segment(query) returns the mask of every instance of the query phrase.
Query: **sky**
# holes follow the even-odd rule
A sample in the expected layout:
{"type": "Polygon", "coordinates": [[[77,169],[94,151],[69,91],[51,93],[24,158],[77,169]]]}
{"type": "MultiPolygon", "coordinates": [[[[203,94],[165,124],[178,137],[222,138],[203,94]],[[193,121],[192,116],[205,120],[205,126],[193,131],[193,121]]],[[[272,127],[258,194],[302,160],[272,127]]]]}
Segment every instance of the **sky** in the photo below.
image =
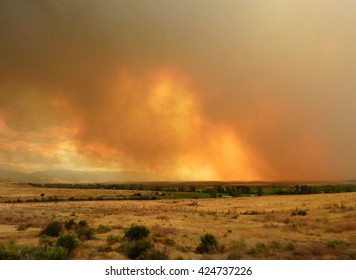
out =
{"type": "Polygon", "coordinates": [[[356,17],[356,2],[351,0],[332,1],[328,0],[230,0],[173,0],[33,1],[0,1],[0,168],[27,172],[58,169],[150,172],[169,180],[335,180],[356,178],[356,17]]]}

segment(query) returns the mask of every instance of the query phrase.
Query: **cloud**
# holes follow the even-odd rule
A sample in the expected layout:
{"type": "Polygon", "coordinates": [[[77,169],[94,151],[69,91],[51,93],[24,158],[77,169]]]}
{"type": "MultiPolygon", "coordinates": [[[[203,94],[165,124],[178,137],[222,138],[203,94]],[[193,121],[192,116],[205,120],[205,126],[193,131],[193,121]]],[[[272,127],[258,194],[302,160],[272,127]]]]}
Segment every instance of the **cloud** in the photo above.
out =
{"type": "Polygon", "coordinates": [[[354,4],[345,2],[336,4],[332,1],[274,1],[267,3],[256,1],[155,1],[55,1],[51,2],[5,1],[0,2],[1,35],[0,75],[0,123],[3,163],[22,169],[20,162],[31,164],[31,169],[64,166],[71,168],[105,168],[156,172],[174,179],[336,179],[352,177],[356,166],[355,129],[356,112],[353,105],[356,101],[354,74],[356,60],[352,9],[354,4]]]}

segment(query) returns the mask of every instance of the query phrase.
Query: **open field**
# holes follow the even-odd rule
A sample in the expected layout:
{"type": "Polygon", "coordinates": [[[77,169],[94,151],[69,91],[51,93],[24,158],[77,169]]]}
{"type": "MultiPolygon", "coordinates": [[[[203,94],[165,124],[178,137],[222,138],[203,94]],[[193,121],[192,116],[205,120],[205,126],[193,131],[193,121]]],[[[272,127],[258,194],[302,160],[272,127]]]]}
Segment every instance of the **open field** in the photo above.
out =
{"type": "MultiPolygon", "coordinates": [[[[13,246],[43,246],[43,244],[55,244],[57,237],[45,239],[39,235],[41,231],[50,221],[57,220],[63,223],[71,219],[77,222],[85,220],[92,230],[90,238],[79,238],[78,247],[65,257],[72,259],[128,259],[122,248],[124,232],[132,225],[144,225],[150,230],[149,241],[154,248],[167,258],[174,259],[356,259],[356,193],[351,193],[239,197],[221,198],[185,199],[101,201],[72,201],[21,203],[0,203],[0,244],[5,248],[12,241],[13,246]],[[214,251],[197,254],[196,249],[200,241],[200,237],[207,233],[214,235],[218,243],[214,251]]],[[[61,196],[70,197],[106,195],[110,196],[134,194],[135,190],[74,189],[39,188],[23,184],[0,183],[0,198],[2,202],[8,199],[40,197],[42,192],[47,196],[61,196]]],[[[64,233],[72,231],[63,229],[64,233]]]]}

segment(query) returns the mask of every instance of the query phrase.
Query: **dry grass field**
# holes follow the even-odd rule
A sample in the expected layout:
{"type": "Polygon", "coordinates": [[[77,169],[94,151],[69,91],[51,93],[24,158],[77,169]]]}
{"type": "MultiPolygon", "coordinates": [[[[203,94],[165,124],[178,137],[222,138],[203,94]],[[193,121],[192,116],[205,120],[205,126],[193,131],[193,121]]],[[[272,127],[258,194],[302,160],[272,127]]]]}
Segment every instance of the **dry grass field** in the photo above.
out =
{"type": "Polygon", "coordinates": [[[40,235],[41,230],[50,222],[54,220],[64,223],[72,218],[75,222],[84,221],[93,229],[90,238],[80,240],[76,249],[65,258],[72,259],[128,259],[121,249],[126,229],[133,225],[144,225],[150,230],[149,241],[156,250],[169,259],[356,259],[356,193],[296,195],[199,199],[194,201],[190,199],[141,201],[74,201],[23,203],[3,203],[10,198],[26,198],[39,197],[41,193],[70,197],[82,196],[83,192],[94,196],[99,194],[118,195],[131,191],[114,190],[42,189],[23,184],[0,183],[0,245],[7,247],[9,242],[18,246],[38,246],[55,243],[57,237],[52,237],[45,240],[40,235]],[[214,251],[206,253],[197,253],[196,248],[200,241],[200,237],[207,233],[214,235],[218,243],[214,251]]]}

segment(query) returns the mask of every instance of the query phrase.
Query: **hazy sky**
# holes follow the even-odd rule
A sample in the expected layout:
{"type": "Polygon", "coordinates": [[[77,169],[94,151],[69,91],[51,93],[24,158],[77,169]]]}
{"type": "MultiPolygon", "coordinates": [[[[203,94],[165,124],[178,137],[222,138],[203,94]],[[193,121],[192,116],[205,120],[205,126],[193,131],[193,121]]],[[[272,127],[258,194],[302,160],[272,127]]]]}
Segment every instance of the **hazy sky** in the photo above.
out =
{"type": "Polygon", "coordinates": [[[350,0],[273,0],[269,1],[259,0],[182,0],[22,1],[0,0],[0,169],[31,171],[46,169],[105,170],[130,170],[156,173],[166,178],[181,180],[262,180],[347,179],[356,177],[356,1],[350,0]]]}

